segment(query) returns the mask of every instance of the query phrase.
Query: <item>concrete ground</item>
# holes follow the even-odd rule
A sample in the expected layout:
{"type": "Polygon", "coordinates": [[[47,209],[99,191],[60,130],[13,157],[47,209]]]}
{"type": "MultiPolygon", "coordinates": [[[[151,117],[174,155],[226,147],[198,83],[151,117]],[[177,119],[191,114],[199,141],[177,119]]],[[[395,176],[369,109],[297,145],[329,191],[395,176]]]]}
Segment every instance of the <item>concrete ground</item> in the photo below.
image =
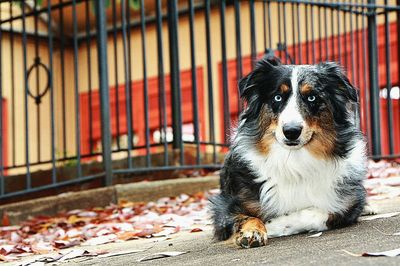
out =
{"type": "MultiPolygon", "coordinates": [[[[171,235],[171,239],[157,238],[134,240],[121,243],[116,243],[87,247],[78,247],[90,250],[105,250],[111,252],[122,251],[145,250],[135,253],[105,258],[94,257],[78,258],[62,263],[66,265],[155,265],[258,265],[266,264],[271,265],[382,265],[400,265],[400,256],[392,258],[388,257],[355,257],[348,254],[343,250],[353,253],[376,252],[400,248],[400,236],[394,236],[390,234],[400,232],[400,215],[393,217],[361,222],[353,226],[342,229],[325,232],[319,237],[310,238],[305,234],[280,238],[270,239],[268,246],[250,249],[240,249],[229,242],[216,242],[212,240],[212,227],[203,228],[204,231],[195,233],[183,232],[171,235]],[[139,262],[137,260],[152,253],[177,251],[188,252],[178,256],[139,262]]],[[[372,202],[372,207],[380,213],[400,211],[400,198],[372,202]]]]}

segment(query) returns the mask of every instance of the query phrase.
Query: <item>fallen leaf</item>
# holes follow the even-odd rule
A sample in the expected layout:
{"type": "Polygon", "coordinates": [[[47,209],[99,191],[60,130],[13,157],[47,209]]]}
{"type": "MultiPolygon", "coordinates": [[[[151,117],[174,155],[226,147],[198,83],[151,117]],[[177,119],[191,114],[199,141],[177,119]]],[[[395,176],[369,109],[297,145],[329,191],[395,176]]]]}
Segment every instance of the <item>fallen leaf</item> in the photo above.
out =
{"type": "Polygon", "coordinates": [[[189,232],[193,233],[197,232],[201,232],[204,231],[200,228],[194,228],[189,232]]]}
{"type": "Polygon", "coordinates": [[[18,258],[14,256],[6,255],[1,255],[0,253],[0,261],[8,262],[17,260],[18,258]]]}
{"type": "Polygon", "coordinates": [[[20,226],[4,226],[0,227],[0,232],[3,231],[15,231],[20,229],[22,227],[20,226]]]}
{"type": "Polygon", "coordinates": [[[112,242],[116,240],[117,238],[118,237],[114,234],[109,234],[111,235],[105,235],[97,237],[92,238],[87,241],[84,244],[83,242],[83,246],[94,245],[98,245],[112,242]]]}
{"type": "Polygon", "coordinates": [[[187,252],[172,251],[170,252],[161,252],[148,255],[141,258],[136,261],[139,262],[151,260],[167,257],[173,257],[181,255],[187,253],[187,252]]]}
{"type": "Polygon", "coordinates": [[[374,256],[382,256],[391,257],[395,257],[400,255],[400,248],[397,249],[395,249],[381,252],[369,253],[371,252],[363,253],[362,255],[363,257],[374,256]]]}
{"type": "Polygon", "coordinates": [[[129,250],[117,252],[113,252],[104,254],[98,256],[98,258],[101,258],[110,257],[123,255],[136,253],[145,251],[143,250],[139,250],[135,249],[133,250],[129,250]]]}
{"type": "Polygon", "coordinates": [[[54,246],[59,249],[62,249],[75,246],[80,244],[82,242],[78,239],[74,239],[70,240],[60,240],[54,241],[54,246]]]}
{"type": "Polygon", "coordinates": [[[151,234],[153,235],[151,236],[158,237],[167,236],[169,235],[177,232],[177,229],[179,232],[179,228],[178,227],[176,228],[168,228],[158,233],[151,234]]]}
{"type": "Polygon", "coordinates": [[[125,241],[135,239],[139,239],[139,236],[138,238],[137,233],[133,232],[119,232],[121,233],[117,233],[117,237],[120,241],[121,240],[125,241]]]}
{"type": "Polygon", "coordinates": [[[399,215],[400,213],[400,212],[391,212],[393,213],[388,213],[375,215],[362,217],[359,219],[362,221],[369,221],[378,219],[387,218],[393,217],[399,215]]]}
{"type": "Polygon", "coordinates": [[[309,238],[313,238],[320,237],[322,234],[322,232],[318,232],[318,233],[312,235],[306,236],[309,238]]]}
{"type": "Polygon", "coordinates": [[[400,255],[400,247],[399,249],[395,249],[386,251],[378,252],[365,252],[361,254],[357,254],[350,252],[346,250],[342,250],[346,253],[352,256],[359,257],[373,257],[382,256],[391,257],[395,257],[400,255]]]}
{"type": "Polygon", "coordinates": [[[76,250],[72,250],[67,253],[57,261],[64,261],[72,259],[83,256],[86,253],[88,253],[88,251],[81,249],[74,249],[76,250]]]}

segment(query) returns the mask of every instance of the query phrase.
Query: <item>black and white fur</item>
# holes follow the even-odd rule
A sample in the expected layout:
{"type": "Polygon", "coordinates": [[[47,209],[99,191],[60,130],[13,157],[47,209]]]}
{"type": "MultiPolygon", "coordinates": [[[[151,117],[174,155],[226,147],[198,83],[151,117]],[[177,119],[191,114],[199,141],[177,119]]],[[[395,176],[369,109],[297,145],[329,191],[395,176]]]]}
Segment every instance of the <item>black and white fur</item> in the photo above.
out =
{"type": "Polygon", "coordinates": [[[357,108],[358,101],[357,92],[337,64],[330,62],[313,65],[281,65],[278,61],[264,58],[259,62],[254,70],[239,82],[241,97],[248,103],[240,118],[239,125],[230,150],[226,157],[220,178],[221,193],[210,200],[216,239],[225,240],[239,233],[241,216],[259,218],[265,225],[268,237],[277,237],[312,231],[321,231],[345,226],[355,223],[363,210],[366,194],[362,184],[366,171],[366,160],[364,139],[356,124],[354,112],[357,108]],[[302,131],[295,141],[287,139],[283,129],[288,125],[298,125],[302,131]]]}

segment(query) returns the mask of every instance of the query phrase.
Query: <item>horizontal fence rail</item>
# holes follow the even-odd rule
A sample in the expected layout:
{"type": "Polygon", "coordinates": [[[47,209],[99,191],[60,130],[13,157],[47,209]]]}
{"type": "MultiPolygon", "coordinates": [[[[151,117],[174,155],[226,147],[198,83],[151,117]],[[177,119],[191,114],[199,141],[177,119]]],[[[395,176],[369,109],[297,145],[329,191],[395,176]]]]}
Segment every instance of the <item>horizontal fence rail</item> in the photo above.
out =
{"type": "Polygon", "coordinates": [[[360,126],[369,141],[369,152],[372,159],[400,159],[400,42],[400,1],[355,0],[343,2],[331,1],[238,1],[189,0],[185,1],[71,0],[50,1],[0,1],[0,200],[6,202],[31,196],[58,193],[83,187],[91,187],[142,180],[202,175],[220,168],[233,136],[240,112],[244,106],[238,94],[237,81],[254,68],[256,60],[266,54],[279,57],[283,64],[313,64],[325,61],[337,61],[344,67],[351,81],[359,90],[360,97],[359,116],[360,126]]]}

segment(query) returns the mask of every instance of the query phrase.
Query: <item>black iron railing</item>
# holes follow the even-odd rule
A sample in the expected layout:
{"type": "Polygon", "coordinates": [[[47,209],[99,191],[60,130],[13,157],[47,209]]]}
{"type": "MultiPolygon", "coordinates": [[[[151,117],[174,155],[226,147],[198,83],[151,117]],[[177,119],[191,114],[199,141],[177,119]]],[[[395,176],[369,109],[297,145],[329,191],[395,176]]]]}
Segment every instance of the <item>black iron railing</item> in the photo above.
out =
{"type": "Polygon", "coordinates": [[[400,42],[400,1],[351,0],[346,2],[293,0],[289,1],[219,1],[203,0],[139,1],[140,5],[131,6],[129,0],[109,1],[73,0],[46,1],[45,6],[39,6],[37,1],[0,1],[0,81],[0,196],[5,202],[15,197],[38,191],[66,191],[70,185],[84,183],[111,185],[117,183],[152,178],[162,171],[168,176],[195,175],[202,171],[219,169],[228,148],[238,116],[243,107],[237,93],[237,80],[254,68],[254,61],[265,53],[277,56],[286,64],[311,64],[323,61],[338,61],[344,66],[353,84],[360,88],[360,125],[368,139],[371,159],[400,158],[400,42]]]}

